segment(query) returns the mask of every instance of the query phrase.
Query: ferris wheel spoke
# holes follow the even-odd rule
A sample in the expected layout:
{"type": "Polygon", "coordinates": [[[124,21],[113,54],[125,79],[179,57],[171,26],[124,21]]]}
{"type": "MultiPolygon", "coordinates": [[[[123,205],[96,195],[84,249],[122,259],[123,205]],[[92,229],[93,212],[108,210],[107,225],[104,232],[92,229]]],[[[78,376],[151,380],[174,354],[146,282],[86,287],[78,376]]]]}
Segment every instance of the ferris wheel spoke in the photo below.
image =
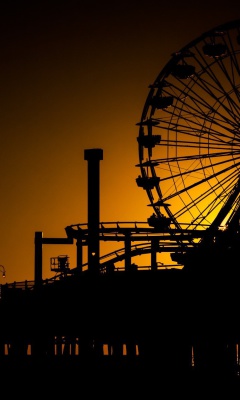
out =
{"type": "MultiPolygon", "coordinates": [[[[193,155],[188,155],[176,157],[172,157],[155,159],[151,159],[148,163],[148,165],[155,165],[156,169],[159,169],[159,165],[164,164],[177,162],[176,163],[183,161],[188,161],[192,159],[203,160],[207,158],[209,158],[209,154],[191,154],[193,155]]],[[[223,157],[223,156],[227,157],[231,157],[233,156],[233,152],[232,151],[228,152],[219,152],[211,153],[211,158],[219,157],[223,157]]],[[[234,153],[235,156],[239,156],[240,158],[240,150],[236,150],[234,153]]]]}
{"type": "Polygon", "coordinates": [[[193,207],[199,206],[198,211],[199,209],[199,214],[197,217],[197,219],[201,218],[206,220],[208,215],[211,213],[221,205],[222,201],[226,201],[228,197],[229,193],[234,186],[236,182],[236,175],[227,177],[223,182],[217,182],[212,186],[205,192],[199,194],[199,196],[193,199],[189,196],[190,200],[188,204],[184,202],[184,205],[178,212],[175,216],[178,218],[182,216],[186,211],[186,206],[189,212],[193,207]],[[214,197],[212,196],[213,192],[215,195],[214,197]],[[203,204],[206,206],[202,207],[202,205],[203,204]],[[208,200],[206,203],[206,198],[208,200]]]}
{"type": "MultiPolygon", "coordinates": [[[[188,100],[188,103],[182,101],[178,99],[178,102],[181,102],[181,107],[174,105],[174,114],[168,109],[164,111],[164,117],[158,118],[159,124],[158,128],[161,129],[161,126],[167,125],[166,126],[170,125],[171,129],[176,132],[176,127],[178,128],[178,132],[187,132],[187,128],[189,127],[189,130],[195,130],[199,135],[203,132],[208,132],[209,128],[217,133],[216,127],[220,128],[230,134],[233,130],[237,132],[238,128],[235,115],[231,120],[217,111],[213,111],[212,107],[207,111],[205,104],[201,100],[197,101],[197,100],[190,96],[191,104],[188,100]],[[180,114],[182,123],[177,119],[180,114]],[[168,114],[172,118],[166,119],[166,117],[168,114]],[[212,125],[207,126],[207,122],[212,125]],[[213,119],[213,113],[215,118],[213,119]],[[215,130],[213,127],[214,124],[215,130]]],[[[231,111],[229,108],[229,113],[231,111]]],[[[223,133],[220,135],[223,136],[223,133]]]]}
{"type": "MultiPolygon", "coordinates": [[[[196,116],[206,121],[212,122],[211,114],[217,115],[219,120],[226,124],[233,123],[232,120],[236,122],[236,116],[233,112],[233,105],[235,105],[235,110],[237,113],[237,104],[228,94],[227,98],[230,103],[231,101],[231,107],[227,107],[224,102],[226,95],[223,90],[219,90],[216,86],[212,86],[209,82],[205,81],[200,75],[197,80],[195,77],[195,82],[197,86],[194,90],[193,86],[185,85],[185,96],[181,95],[177,96],[175,95],[178,102],[182,102],[181,103],[183,107],[179,108],[175,107],[178,112],[186,110],[187,115],[189,113],[190,117],[196,118],[196,116]],[[213,101],[215,99],[214,105],[212,101],[210,105],[203,97],[204,92],[210,96],[213,101]],[[227,114],[231,116],[231,119],[227,118],[227,114]],[[219,107],[224,113],[218,111],[219,107]],[[198,93],[199,87],[202,91],[198,93]]],[[[176,92],[176,85],[175,90],[176,92]]]]}
{"type": "MultiPolygon", "coordinates": [[[[168,164],[169,170],[172,173],[167,177],[162,177],[160,176],[162,184],[165,180],[168,180],[170,179],[175,180],[180,177],[183,179],[187,176],[189,175],[192,177],[200,177],[196,174],[200,172],[201,172],[201,175],[207,175],[206,178],[209,179],[212,177],[216,177],[216,174],[212,174],[212,168],[214,171],[214,168],[219,167],[226,164],[226,161],[224,160],[219,161],[214,163],[212,162],[208,164],[205,164],[199,163],[200,159],[192,159],[199,164],[198,168],[195,164],[190,164],[189,168],[180,167],[178,163],[178,166],[174,160],[171,160],[173,161],[168,160],[168,164]],[[207,174],[205,173],[211,169],[211,171],[207,174]],[[179,172],[175,173],[172,171],[175,170],[179,172]],[[171,163],[171,167],[170,169],[170,165],[171,163]]],[[[236,166],[240,166],[240,160],[233,166],[231,162],[231,164],[230,169],[236,170],[236,166]]],[[[223,169],[220,173],[224,174],[229,170],[227,169],[223,169]]],[[[163,169],[159,167],[159,172],[163,169]]],[[[177,162],[180,163],[180,160],[177,162]]],[[[200,183],[202,183],[201,180],[200,183]]]]}
{"type": "MultiPolygon", "coordinates": [[[[177,192],[166,197],[164,200],[167,201],[173,198],[173,197],[181,195],[183,192],[187,192],[191,190],[196,188],[198,186],[202,185],[203,183],[208,182],[212,179],[222,175],[223,174],[232,170],[233,168],[232,163],[230,166],[224,169],[217,172],[213,175],[205,177],[202,179],[188,186],[185,186],[177,192]]],[[[240,161],[236,164],[240,165],[240,161]]],[[[172,180],[172,176],[168,178],[171,178],[172,180]]],[[[237,176],[239,175],[238,173],[237,176]]]]}
{"type": "Polygon", "coordinates": [[[237,110],[237,106],[233,99],[220,87],[220,88],[212,85],[212,84],[208,82],[208,84],[203,78],[202,80],[201,75],[197,81],[197,82],[201,89],[205,90],[207,94],[211,96],[212,99],[215,100],[214,109],[214,113],[221,119],[226,122],[232,121],[226,117],[228,116],[229,114],[234,121],[236,116],[233,110],[233,105],[235,105],[234,109],[237,110]],[[218,110],[219,108],[223,110],[220,114],[218,110]],[[232,105],[229,107],[227,106],[227,102],[232,105]]]}

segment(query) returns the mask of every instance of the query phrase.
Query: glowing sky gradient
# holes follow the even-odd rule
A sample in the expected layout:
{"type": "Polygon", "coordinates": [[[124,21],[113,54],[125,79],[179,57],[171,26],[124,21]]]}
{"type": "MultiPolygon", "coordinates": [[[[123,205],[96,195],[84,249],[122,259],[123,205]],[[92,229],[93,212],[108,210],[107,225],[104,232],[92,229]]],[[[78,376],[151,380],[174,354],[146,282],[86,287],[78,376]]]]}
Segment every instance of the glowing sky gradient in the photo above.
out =
{"type": "MultiPolygon", "coordinates": [[[[71,224],[87,222],[87,163],[84,159],[84,148],[103,148],[103,160],[100,165],[101,182],[100,221],[146,221],[150,213],[146,193],[136,185],[135,180],[139,172],[135,166],[138,162],[137,127],[148,92],[148,88],[174,52],[213,27],[240,17],[240,7],[236,10],[235,1],[222,2],[208,1],[208,8],[201,11],[197,3],[183,1],[177,3],[147,0],[141,1],[71,1],[35,2],[30,5],[23,1],[17,5],[10,1],[0,7],[1,58],[0,157],[1,172],[0,181],[1,194],[0,247],[0,264],[5,266],[7,274],[6,282],[34,280],[34,231],[42,231],[45,237],[66,237],[64,227],[71,224]]],[[[75,248],[50,246],[44,249],[43,278],[52,277],[49,258],[61,254],[70,254],[70,268],[71,264],[71,252],[75,255],[75,248]]],[[[0,275],[0,283],[5,283],[0,275]]]]}

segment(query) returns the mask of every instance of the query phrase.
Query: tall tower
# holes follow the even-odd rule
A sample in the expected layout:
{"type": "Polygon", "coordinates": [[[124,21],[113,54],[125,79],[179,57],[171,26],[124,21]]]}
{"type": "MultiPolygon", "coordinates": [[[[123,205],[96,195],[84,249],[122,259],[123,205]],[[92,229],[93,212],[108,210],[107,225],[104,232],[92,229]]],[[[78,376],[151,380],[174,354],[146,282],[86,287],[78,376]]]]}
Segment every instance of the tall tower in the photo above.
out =
{"type": "Polygon", "coordinates": [[[98,148],[94,149],[86,149],[84,152],[84,159],[88,161],[88,261],[89,271],[93,273],[99,273],[99,258],[100,254],[99,243],[99,235],[100,201],[100,160],[103,160],[103,150],[98,148]]]}

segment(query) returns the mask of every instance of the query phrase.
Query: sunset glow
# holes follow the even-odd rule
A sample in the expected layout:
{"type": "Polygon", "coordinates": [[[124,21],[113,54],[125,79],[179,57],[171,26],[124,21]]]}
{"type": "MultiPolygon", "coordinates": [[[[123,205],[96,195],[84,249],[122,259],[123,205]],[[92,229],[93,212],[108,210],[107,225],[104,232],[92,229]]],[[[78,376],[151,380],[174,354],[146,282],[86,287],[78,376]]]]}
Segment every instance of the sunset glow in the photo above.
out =
{"type": "MultiPolygon", "coordinates": [[[[140,172],[138,148],[139,123],[150,86],[174,53],[212,27],[236,18],[236,8],[219,4],[202,17],[183,5],[174,6],[150,0],[144,4],[134,1],[104,6],[96,1],[94,6],[85,2],[81,7],[75,2],[53,6],[36,5],[2,9],[1,18],[2,46],[1,51],[1,137],[0,141],[1,185],[0,262],[6,268],[6,282],[34,280],[34,233],[41,230],[44,237],[66,238],[65,226],[87,222],[87,164],[84,158],[84,149],[103,148],[103,159],[100,166],[100,220],[107,222],[129,221],[145,223],[152,212],[146,192],[137,186],[136,179],[140,172]]],[[[68,254],[71,269],[76,266],[76,249],[75,245],[43,245],[43,279],[54,275],[50,268],[50,259],[61,254],[68,254]]],[[[163,195],[171,204],[170,210],[176,215],[182,206],[178,197],[170,198],[179,182],[176,177],[163,195]]],[[[196,168],[196,173],[190,176],[186,173],[184,184],[191,185],[200,178],[199,163],[192,161],[183,168],[196,168]]],[[[101,255],[121,249],[123,244],[116,242],[106,243],[101,244],[101,255]]],[[[162,163],[155,169],[162,180],[169,172],[170,164],[162,163]]],[[[144,254],[133,260],[139,265],[148,265],[150,256],[144,254]]],[[[159,253],[158,262],[172,263],[166,254],[159,253]]],[[[202,185],[202,192],[208,191],[209,182],[202,185]]],[[[175,151],[174,147],[169,146],[168,151],[175,151]]],[[[212,174],[209,166],[206,174],[212,174]]],[[[182,197],[183,204],[188,199],[182,197]]],[[[184,154],[184,147],[179,154],[184,154]]],[[[174,165],[171,173],[175,174],[174,165]]]]}

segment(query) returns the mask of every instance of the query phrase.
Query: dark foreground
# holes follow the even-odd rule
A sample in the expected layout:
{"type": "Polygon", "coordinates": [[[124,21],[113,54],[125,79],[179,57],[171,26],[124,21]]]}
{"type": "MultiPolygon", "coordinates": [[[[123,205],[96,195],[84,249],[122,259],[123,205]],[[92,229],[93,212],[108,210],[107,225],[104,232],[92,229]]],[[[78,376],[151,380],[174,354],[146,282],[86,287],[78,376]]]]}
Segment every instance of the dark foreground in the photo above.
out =
{"type": "Polygon", "coordinates": [[[2,363],[0,371],[2,389],[13,394],[33,398],[47,396],[65,396],[69,399],[92,399],[102,397],[110,398],[114,400],[131,396],[133,400],[139,396],[146,399],[176,399],[180,396],[184,396],[190,399],[198,399],[202,398],[217,399],[220,394],[223,399],[236,398],[240,393],[240,378],[237,373],[233,373],[229,371],[218,371],[218,368],[206,371],[198,371],[193,368],[186,371],[182,370],[159,369],[157,365],[147,366],[137,362],[122,361],[117,363],[113,360],[99,363],[85,362],[83,366],[78,362],[67,362],[57,358],[53,360],[35,361],[28,359],[6,360],[2,363]]]}

